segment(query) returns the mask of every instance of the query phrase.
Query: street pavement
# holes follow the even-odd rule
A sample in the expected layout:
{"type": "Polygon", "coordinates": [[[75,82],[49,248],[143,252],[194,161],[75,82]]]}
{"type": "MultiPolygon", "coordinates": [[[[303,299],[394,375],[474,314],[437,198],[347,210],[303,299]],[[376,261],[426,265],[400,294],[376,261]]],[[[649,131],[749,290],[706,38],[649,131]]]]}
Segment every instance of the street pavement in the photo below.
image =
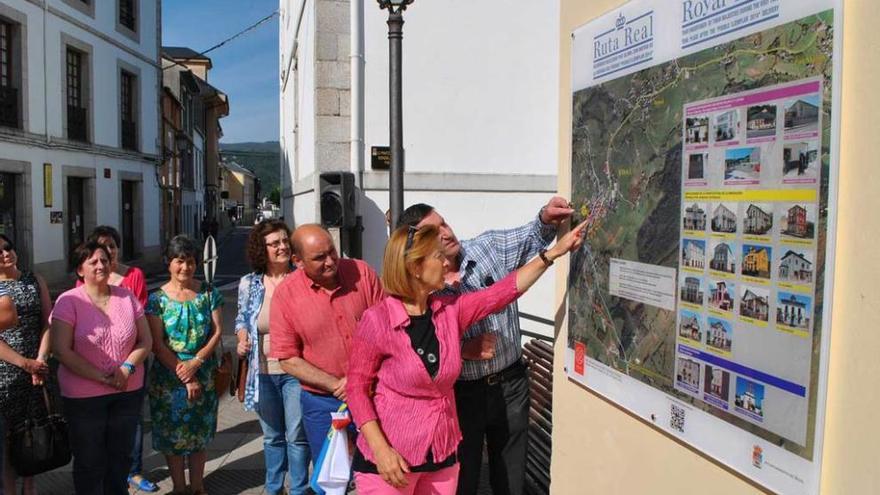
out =
{"type": "MultiPolygon", "coordinates": [[[[207,449],[208,459],[206,466],[205,488],[210,495],[230,495],[241,494],[254,495],[267,493],[263,488],[265,472],[261,431],[256,413],[244,411],[242,405],[227,393],[220,398],[217,434],[207,449]]],[[[233,325],[237,310],[237,283],[240,277],[250,271],[244,255],[244,248],[250,227],[238,227],[220,235],[218,241],[219,258],[216,276],[216,286],[221,290],[225,302],[223,310],[223,340],[225,348],[234,352],[236,341],[233,325]]],[[[148,408],[146,403],[144,409],[144,476],[159,485],[161,494],[171,492],[172,486],[168,470],[163,456],[152,449],[148,408]]],[[[64,467],[37,477],[37,487],[41,495],[66,495],[74,493],[71,475],[72,463],[64,467]]],[[[167,279],[165,274],[148,274],[148,289],[154,290],[163,284],[167,279]]],[[[488,473],[484,462],[480,493],[491,493],[487,486],[488,473]]],[[[140,494],[147,493],[132,489],[129,494],[140,494]]]]}

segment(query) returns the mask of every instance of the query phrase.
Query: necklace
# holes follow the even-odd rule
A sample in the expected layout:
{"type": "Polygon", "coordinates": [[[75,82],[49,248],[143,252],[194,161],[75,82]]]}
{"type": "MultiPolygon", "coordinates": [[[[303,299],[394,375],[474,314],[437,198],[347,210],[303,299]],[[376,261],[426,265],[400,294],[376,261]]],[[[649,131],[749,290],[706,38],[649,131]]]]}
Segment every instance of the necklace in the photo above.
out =
{"type": "Polygon", "coordinates": [[[279,276],[274,276],[274,277],[267,275],[269,274],[264,274],[264,285],[273,292],[281,282],[285,279],[289,272],[285,272],[279,276]]]}
{"type": "Polygon", "coordinates": [[[87,290],[85,291],[89,299],[94,305],[100,309],[104,309],[107,305],[107,304],[111,297],[109,288],[108,287],[107,294],[102,297],[97,298],[92,296],[87,290]]]}

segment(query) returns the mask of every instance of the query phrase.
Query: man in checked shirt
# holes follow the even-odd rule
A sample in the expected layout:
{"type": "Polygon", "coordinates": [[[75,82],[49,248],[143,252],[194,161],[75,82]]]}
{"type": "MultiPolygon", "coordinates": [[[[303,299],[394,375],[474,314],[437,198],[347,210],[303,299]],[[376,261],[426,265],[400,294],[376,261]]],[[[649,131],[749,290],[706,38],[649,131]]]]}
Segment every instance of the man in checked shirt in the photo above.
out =
{"type": "MultiPolygon", "coordinates": [[[[464,361],[460,378],[455,387],[457,410],[463,438],[459,448],[460,472],[457,495],[474,495],[478,488],[484,439],[488,447],[491,487],[494,494],[521,495],[524,489],[526,456],[528,445],[529,382],[526,367],[522,360],[521,339],[517,303],[513,302],[502,310],[475,324],[466,331],[462,351],[464,361]]],[[[547,248],[555,237],[558,226],[574,212],[564,198],[553,197],[531,222],[515,229],[487,231],[472,239],[459,242],[452,229],[432,206],[421,204],[410,205],[401,216],[397,226],[408,224],[414,226],[435,225],[440,229],[441,242],[451,265],[443,292],[450,294],[470,292],[482,289],[505,277],[547,248]]]]}

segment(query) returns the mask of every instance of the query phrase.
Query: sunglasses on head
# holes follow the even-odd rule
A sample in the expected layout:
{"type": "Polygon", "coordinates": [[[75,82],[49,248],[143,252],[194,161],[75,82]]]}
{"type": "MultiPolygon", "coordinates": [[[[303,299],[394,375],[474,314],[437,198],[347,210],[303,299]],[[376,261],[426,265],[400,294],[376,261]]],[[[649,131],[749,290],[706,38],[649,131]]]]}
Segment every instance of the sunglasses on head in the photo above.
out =
{"type": "Polygon", "coordinates": [[[419,230],[417,227],[410,225],[408,228],[407,238],[405,246],[405,253],[411,249],[414,242],[414,237],[415,233],[419,230]]]}

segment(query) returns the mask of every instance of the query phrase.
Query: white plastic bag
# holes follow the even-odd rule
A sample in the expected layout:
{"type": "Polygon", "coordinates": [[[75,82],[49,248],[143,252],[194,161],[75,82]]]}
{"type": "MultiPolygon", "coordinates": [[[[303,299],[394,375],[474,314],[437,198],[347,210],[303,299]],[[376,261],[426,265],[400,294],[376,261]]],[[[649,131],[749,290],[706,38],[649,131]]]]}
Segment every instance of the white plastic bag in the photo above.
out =
{"type": "Polygon", "coordinates": [[[348,411],[331,413],[332,421],[328,435],[318,459],[318,464],[313,475],[312,486],[314,490],[330,495],[345,495],[348,489],[348,485],[351,473],[351,456],[349,452],[347,428],[351,421],[348,411]]]}

